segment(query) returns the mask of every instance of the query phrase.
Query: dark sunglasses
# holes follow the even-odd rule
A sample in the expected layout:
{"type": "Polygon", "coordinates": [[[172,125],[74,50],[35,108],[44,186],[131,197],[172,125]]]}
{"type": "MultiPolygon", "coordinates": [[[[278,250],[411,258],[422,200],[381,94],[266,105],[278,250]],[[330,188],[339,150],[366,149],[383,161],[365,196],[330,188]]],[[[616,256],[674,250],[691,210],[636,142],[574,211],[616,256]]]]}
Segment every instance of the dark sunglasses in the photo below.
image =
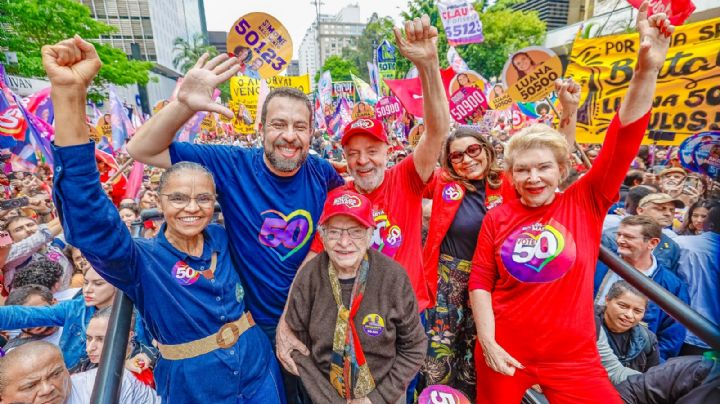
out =
{"type": "Polygon", "coordinates": [[[465,154],[472,158],[479,156],[483,149],[482,145],[478,144],[472,144],[466,148],[463,152],[456,151],[449,154],[448,157],[451,163],[457,164],[461,163],[464,159],[465,154]]]}

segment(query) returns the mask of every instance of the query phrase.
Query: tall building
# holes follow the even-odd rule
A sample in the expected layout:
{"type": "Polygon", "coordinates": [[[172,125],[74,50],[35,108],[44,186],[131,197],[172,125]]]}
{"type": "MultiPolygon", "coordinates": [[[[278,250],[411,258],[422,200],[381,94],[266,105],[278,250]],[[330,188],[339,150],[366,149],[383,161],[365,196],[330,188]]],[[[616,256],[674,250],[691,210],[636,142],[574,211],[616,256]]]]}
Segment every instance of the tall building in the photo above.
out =
{"type": "Polygon", "coordinates": [[[564,26],[568,24],[568,12],[569,0],[527,0],[526,2],[512,6],[513,9],[525,11],[537,11],[540,19],[545,22],[548,30],[558,27],[564,26]]]}
{"type": "Polygon", "coordinates": [[[209,45],[213,46],[217,49],[219,53],[227,53],[227,31],[208,31],[208,37],[209,45]]]}
{"type": "Polygon", "coordinates": [[[357,4],[345,6],[336,15],[320,14],[306,32],[300,46],[298,54],[299,74],[309,73],[312,79],[317,71],[321,68],[327,58],[333,55],[341,55],[343,48],[356,46],[357,40],[362,34],[366,23],[361,22],[360,9],[357,4]]]}
{"type": "MultiPolygon", "coordinates": [[[[173,57],[174,40],[179,37],[191,42],[192,36],[198,33],[206,34],[203,0],[78,0],[88,7],[93,18],[117,28],[115,33],[101,37],[99,41],[123,50],[127,55],[137,59],[154,62],[155,66],[150,74],[153,79],[147,86],[148,100],[151,106],[158,101],[170,97],[180,73],[172,63],[173,57]]],[[[138,90],[133,86],[119,90],[120,96],[130,103],[135,103],[138,90]]]]}

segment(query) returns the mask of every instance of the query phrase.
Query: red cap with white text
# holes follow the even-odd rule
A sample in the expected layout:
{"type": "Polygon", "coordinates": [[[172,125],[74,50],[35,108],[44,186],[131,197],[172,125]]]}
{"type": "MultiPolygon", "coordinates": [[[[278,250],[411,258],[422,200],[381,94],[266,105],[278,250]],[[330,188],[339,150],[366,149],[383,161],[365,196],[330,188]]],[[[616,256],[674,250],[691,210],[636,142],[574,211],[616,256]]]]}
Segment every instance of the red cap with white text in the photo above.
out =
{"type": "Polygon", "coordinates": [[[341,142],[342,146],[345,146],[351,137],[360,134],[368,135],[377,139],[385,143],[388,143],[388,138],[383,125],[382,122],[376,119],[364,118],[359,118],[349,123],[344,129],[344,133],[341,142]]]}
{"type": "Polygon", "coordinates": [[[319,220],[320,225],[324,224],[331,218],[335,216],[342,215],[349,216],[356,220],[365,226],[374,228],[375,226],[372,209],[372,204],[368,198],[358,193],[348,190],[337,189],[330,192],[327,197],[322,214],[319,220]]]}

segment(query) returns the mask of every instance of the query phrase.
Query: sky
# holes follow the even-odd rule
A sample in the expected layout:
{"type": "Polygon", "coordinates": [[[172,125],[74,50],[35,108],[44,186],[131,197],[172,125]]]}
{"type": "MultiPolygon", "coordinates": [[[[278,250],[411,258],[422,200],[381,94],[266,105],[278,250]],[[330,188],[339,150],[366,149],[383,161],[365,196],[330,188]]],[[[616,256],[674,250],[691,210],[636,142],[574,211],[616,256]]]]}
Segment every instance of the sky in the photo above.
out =
{"type": "MultiPolygon", "coordinates": [[[[247,13],[261,11],[274,16],[284,25],[289,32],[293,41],[293,59],[297,58],[298,50],[306,31],[315,20],[315,7],[311,0],[272,0],[268,1],[226,0],[204,0],[206,15],[207,30],[212,31],[228,31],[236,20],[247,13]]],[[[373,12],[377,12],[379,16],[391,16],[399,26],[401,24],[400,12],[407,7],[408,0],[325,0],[321,8],[321,14],[336,14],[340,9],[349,4],[359,4],[362,23],[366,22],[373,12]]]]}

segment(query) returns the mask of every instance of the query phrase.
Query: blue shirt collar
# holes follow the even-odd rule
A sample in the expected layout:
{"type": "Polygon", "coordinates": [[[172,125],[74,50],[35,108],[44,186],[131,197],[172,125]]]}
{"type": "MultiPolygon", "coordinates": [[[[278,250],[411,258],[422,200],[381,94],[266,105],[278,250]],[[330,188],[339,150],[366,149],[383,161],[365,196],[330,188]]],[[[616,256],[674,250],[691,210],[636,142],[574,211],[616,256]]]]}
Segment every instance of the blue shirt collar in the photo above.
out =
{"type": "Polygon", "coordinates": [[[214,240],[210,235],[206,227],[203,231],[204,240],[203,247],[203,251],[201,257],[194,257],[185,252],[179,250],[169,242],[164,234],[167,226],[166,223],[163,223],[158,233],[157,238],[160,244],[174,255],[179,257],[184,261],[192,259],[210,260],[212,253],[221,251],[215,245],[214,240]]]}

